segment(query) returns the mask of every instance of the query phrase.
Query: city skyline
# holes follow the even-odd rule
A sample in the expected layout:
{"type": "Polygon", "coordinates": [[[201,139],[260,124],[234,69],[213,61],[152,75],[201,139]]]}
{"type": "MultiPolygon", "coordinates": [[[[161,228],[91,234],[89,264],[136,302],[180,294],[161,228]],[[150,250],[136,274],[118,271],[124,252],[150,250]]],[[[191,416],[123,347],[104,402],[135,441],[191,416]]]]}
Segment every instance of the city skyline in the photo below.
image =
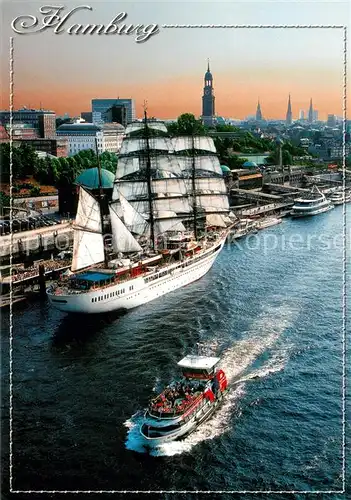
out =
{"type": "MultiPolygon", "coordinates": [[[[136,114],[140,118],[145,99],[150,113],[162,119],[175,118],[185,111],[201,117],[201,99],[203,87],[203,75],[209,57],[215,82],[216,114],[228,118],[244,119],[248,115],[255,114],[258,95],[265,119],[285,119],[287,98],[291,94],[293,120],[298,118],[299,109],[307,109],[312,95],[314,108],[319,110],[319,119],[326,120],[328,114],[342,115],[343,51],[342,29],[300,29],[199,29],[167,30],[161,28],[159,33],[145,43],[137,44],[132,37],[114,37],[56,35],[48,31],[36,35],[14,36],[14,108],[20,108],[24,105],[37,108],[41,107],[55,110],[57,114],[79,115],[81,110],[91,111],[91,100],[95,98],[133,98],[136,103],[136,114]],[[24,64],[30,55],[30,64],[24,64]]],[[[185,4],[181,13],[173,3],[147,4],[119,4],[117,10],[113,3],[93,4],[95,13],[80,13],[79,22],[107,23],[117,12],[126,11],[131,22],[184,23],[219,23],[228,22],[258,24],[342,24],[350,6],[339,2],[336,9],[325,2],[298,4],[269,2],[222,4],[218,7],[208,3],[203,3],[203,9],[196,9],[196,3],[185,4]]],[[[10,27],[12,18],[25,13],[37,15],[40,4],[31,2],[5,4],[3,37],[14,35],[10,27]]],[[[8,86],[6,82],[1,109],[8,109],[8,86]]],[[[8,60],[2,63],[4,81],[8,72],[8,60]]],[[[9,41],[4,39],[4,53],[9,41]]],[[[68,1],[67,9],[75,5],[68,1]]]]}

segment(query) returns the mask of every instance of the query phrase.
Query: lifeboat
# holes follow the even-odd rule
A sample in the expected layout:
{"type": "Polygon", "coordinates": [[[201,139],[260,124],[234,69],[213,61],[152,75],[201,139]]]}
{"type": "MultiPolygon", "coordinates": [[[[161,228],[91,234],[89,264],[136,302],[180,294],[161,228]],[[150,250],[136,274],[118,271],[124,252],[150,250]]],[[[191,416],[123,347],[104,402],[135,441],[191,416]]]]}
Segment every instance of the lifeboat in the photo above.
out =
{"type": "Polygon", "coordinates": [[[199,425],[210,417],[221,403],[229,389],[224,371],[217,368],[221,358],[201,356],[186,356],[177,363],[182,371],[182,378],[173,382],[164,389],[162,393],[150,401],[149,405],[144,414],[140,428],[140,433],[144,441],[144,447],[156,447],[166,442],[184,438],[196,429],[199,425]]]}

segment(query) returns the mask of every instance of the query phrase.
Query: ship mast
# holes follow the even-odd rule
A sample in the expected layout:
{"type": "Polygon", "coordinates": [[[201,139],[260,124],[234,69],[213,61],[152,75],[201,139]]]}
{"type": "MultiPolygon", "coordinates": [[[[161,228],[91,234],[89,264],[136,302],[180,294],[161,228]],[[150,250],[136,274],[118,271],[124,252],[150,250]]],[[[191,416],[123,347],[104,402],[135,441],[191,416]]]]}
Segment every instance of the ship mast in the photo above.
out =
{"type": "Polygon", "coordinates": [[[194,137],[194,133],[192,133],[192,185],[193,207],[193,222],[194,236],[196,241],[198,239],[197,218],[197,214],[196,193],[196,178],[195,157],[195,150],[194,137]]]}
{"type": "MultiPolygon", "coordinates": [[[[102,181],[101,168],[100,159],[99,155],[97,138],[95,138],[95,143],[97,159],[98,171],[99,193],[98,202],[99,200],[100,210],[100,216],[101,228],[102,234],[104,234],[104,230],[103,209],[103,194],[102,181]]],[[[103,245],[104,251],[104,263],[107,268],[108,265],[108,261],[106,249],[105,245],[105,241],[103,245]]]]}
{"type": "Polygon", "coordinates": [[[145,128],[146,150],[146,170],[147,182],[148,196],[150,219],[150,236],[152,248],[154,251],[156,246],[155,241],[154,221],[153,202],[152,196],[153,196],[152,188],[151,165],[150,151],[149,138],[149,129],[147,123],[147,119],[146,102],[144,105],[144,122],[145,128]]]}

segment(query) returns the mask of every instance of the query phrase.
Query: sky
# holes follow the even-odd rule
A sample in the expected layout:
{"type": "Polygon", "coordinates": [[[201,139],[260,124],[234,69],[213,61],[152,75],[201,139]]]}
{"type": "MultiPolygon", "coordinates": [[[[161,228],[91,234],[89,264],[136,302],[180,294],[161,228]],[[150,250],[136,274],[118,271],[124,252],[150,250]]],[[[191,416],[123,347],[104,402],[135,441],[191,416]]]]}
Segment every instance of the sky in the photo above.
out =
{"type": "Polygon", "coordinates": [[[332,113],[341,116],[343,101],[343,30],[339,28],[176,28],[162,28],[163,24],[313,25],[343,25],[350,20],[350,2],[307,1],[209,2],[121,2],[89,0],[39,3],[30,1],[5,0],[1,2],[2,14],[2,109],[9,109],[9,37],[14,36],[14,109],[25,106],[53,109],[58,114],[79,115],[81,111],[91,111],[91,98],[135,98],[138,117],[142,115],[144,101],[147,100],[149,113],[162,119],[174,118],[187,111],[200,116],[204,75],[209,57],[214,81],[217,115],[241,119],[255,113],[258,97],[264,118],[283,119],[286,113],[288,94],[291,94],[293,117],[298,119],[299,109],[308,110],[310,97],[322,120],[332,113]],[[134,35],[70,35],[65,31],[74,24],[108,24],[117,14],[127,12],[127,18],[118,24],[158,24],[159,32],[143,43],[136,43],[134,35]],[[52,27],[37,33],[30,33],[16,25],[25,32],[17,35],[11,28],[12,21],[19,16],[33,16],[39,18],[37,28],[41,25],[43,16],[39,11],[41,5],[65,5],[61,17],[73,8],[88,4],[93,10],[77,10],[62,26],[64,33],[55,34],[52,27]]]}

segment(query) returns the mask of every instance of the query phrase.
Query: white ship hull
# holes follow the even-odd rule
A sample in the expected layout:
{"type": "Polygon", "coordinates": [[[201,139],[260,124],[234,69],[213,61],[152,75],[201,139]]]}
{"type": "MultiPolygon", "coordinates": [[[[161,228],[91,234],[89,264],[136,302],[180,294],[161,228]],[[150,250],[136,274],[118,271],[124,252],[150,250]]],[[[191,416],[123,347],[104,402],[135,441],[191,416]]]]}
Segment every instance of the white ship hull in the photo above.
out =
{"type": "Polygon", "coordinates": [[[50,303],[56,308],[64,312],[72,313],[95,314],[134,308],[149,302],[199,279],[209,271],[224,245],[227,236],[224,236],[212,246],[203,251],[199,254],[180,262],[163,267],[151,275],[139,277],[86,292],[57,293],[49,287],[47,293],[50,303]]]}
{"type": "Polygon", "coordinates": [[[293,210],[291,214],[293,218],[299,218],[304,217],[317,215],[328,211],[334,208],[334,205],[330,204],[328,204],[321,207],[314,209],[315,210],[297,211],[293,210]]]}
{"type": "MultiPolygon", "coordinates": [[[[211,416],[219,405],[223,402],[223,394],[221,394],[219,398],[212,403],[208,401],[202,406],[197,409],[189,420],[178,429],[172,432],[165,433],[163,436],[156,437],[147,437],[142,431],[142,427],[145,422],[155,426],[156,419],[146,418],[142,425],[140,427],[140,433],[144,441],[143,445],[147,448],[155,448],[165,443],[177,440],[184,438],[191,433],[196,430],[197,427],[211,416]]],[[[181,421],[181,419],[173,419],[166,423],[170,425],[181,421]]],[[[162,431],[162,426],[158,428],[162,431]]]]}

